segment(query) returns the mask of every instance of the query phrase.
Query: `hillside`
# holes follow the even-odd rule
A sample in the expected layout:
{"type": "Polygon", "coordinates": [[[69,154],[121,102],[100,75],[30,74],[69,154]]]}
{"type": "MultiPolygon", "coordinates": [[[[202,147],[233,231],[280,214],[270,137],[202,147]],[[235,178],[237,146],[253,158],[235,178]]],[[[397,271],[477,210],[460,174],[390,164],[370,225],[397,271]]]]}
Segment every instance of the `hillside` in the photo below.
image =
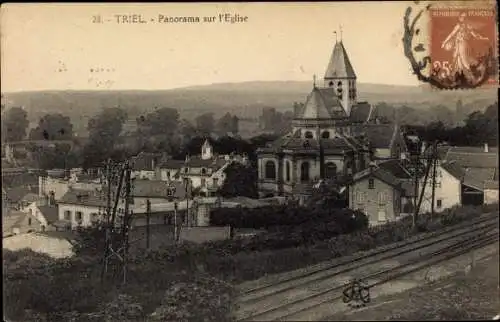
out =
{"type": "MultiPolygon", "coordinates": [[[[7,108],[14,106],[24,106],[28,113],[32,127],[43,114],[59,112],[70,116],[77,132],[83,133],[89,118],[96,114],[103,107],[121,106],[127,110],[131,119],[156,107],[172,107],[178,109],[182,117],[190,119],[204,112],[214,112],[217,117],[228,111],[244,118],[255,118],[259,116],[263,107],[273,107],[280,111],[291,110],[294,101],[303,101],[311,88],[311,82],[291,81],[276,81],[274,82],[251,82],[218,84],[163,90],[146,91],[136,90],[104,91],[51,91],[2,93],[2,98],[7,108]]],[[[455,111],[456,100],[461,99],[465,107],[472,110],[481,109],[495,101],[497,96],[495,88],[469,91],[436,91],[421,87],[399,86],[360,83],[358,87],[359,100],[366,100],[374,104],[382,102],[397,106],[406,105],[416,108],[426,108],[430,106],[442,104],[455,111]]]]}

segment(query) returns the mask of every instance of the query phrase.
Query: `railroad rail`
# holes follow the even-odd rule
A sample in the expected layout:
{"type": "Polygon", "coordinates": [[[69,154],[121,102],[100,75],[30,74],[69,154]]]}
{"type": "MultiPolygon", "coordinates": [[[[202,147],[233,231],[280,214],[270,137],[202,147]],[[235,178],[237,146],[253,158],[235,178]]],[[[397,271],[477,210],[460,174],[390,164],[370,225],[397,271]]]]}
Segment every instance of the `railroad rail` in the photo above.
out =
{"type": "Polygon", "coordinates": [[[405,243],[401,243],[373,251],[368,255],[351,258],[349,262],[318,266],[310,271],[288,276],[275,282],[241,290],[240,296],[235,300],[239,308],[236,313],[236,320],[241,321],[287,320],[295,320],[318,306],[337,301],[342,301],[342,292],[346,283],[354,277],[363,279],[368,286],[372,287],[382,284],[424,268],[468,252],[473,249],[479,248],[498,240],[498,214],[479,217],[472,221],[453,226],[435,233],[425,234],[427,238],[416,238],[405,243]]]}

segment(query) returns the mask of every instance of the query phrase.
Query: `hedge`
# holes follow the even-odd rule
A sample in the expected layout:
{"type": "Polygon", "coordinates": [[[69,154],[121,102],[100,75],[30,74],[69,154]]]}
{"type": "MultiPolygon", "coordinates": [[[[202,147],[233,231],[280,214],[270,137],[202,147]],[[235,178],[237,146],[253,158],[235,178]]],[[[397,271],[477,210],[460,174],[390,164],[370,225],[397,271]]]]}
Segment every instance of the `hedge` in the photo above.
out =
{"type": "Polygon", "coordinates": [[[166,261],[170,265],[191,270],[199,270],[201,266],[209,273],[234,282],[256,279],[268,274],[279,273],[301,268],[334,258],[350,255],[356,252],[366,250],[404,240],[420,233],[433,231],[468,220],[475,218],[485,212],[498,211],[498,204],[473,207],[455,207],[434,215],[428,213],[420,214],[417,223],[417,230],[413,228],[413,220],[411,216],[377,227],[357,231],[351,234],[342,234],[326,240],[318,240],[314,243],[304,245],[299,242],[300,238],[282,239],[274,239],[273,235],[257,237],[247,240],[223,241],[199,245],[189,244],[169,247],[161,251],[148,253],[145,258],[140,260],[166,261]]]}
{"type": "Polygon", "coordinates": [[[259,229],[263,228],[268,229],[278,226],[297,226],[309,223],[318,223],[331,221],[333,217],[336,220],[343,220],[342,217],[347,218],[351,215],[357,212],[347,208],[341,209],[336,209],[319,207],[305,207],[293,205],[272,205],[258,208],[221,208],[213,209],[210,214],[210,223],[214,226],[230,226],[234,228],[250,228],[259,229]]]}

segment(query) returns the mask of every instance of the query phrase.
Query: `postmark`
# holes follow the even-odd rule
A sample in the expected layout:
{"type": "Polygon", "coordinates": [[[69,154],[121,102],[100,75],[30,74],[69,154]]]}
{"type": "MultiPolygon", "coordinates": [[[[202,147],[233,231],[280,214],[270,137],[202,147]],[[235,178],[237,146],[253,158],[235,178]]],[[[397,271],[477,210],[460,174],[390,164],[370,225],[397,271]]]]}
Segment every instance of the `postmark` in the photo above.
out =
{"type": "Polygon", "coordinates": [[[497,84],[498,70],[496,59],[497,40],[496,33],[496,13],[494,7],[484,8],[442,8],[430,8],[429,13],[429,47],[431,64],[431,78],[445,87],[455,89],[474,88],[487,84],[497,84]]]}

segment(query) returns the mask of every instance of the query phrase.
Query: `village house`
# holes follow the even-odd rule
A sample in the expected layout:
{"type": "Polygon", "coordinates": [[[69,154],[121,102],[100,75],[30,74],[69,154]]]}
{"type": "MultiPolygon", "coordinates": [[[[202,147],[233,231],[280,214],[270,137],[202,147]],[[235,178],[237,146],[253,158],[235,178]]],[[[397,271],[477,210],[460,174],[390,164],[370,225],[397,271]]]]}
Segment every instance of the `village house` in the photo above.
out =
{"type": "Polygon", "coordinates": [[[156,176],[156,169],[157,165],[161,160],[164,156],[160,153],[151,153],[141,152],[136,156],[131,160],[133,160],[132,171],[132,178],[153,180],[157,179],[156,176]]]}
{"type": "Polygon", "coordinates": [[[38,176],[39,188],[39,197],[51,196],[49,195],[54,192],[55,201],[59,201],[71,188],[79,190],[98,190],[103,188],[99,178],[92,176],[86,175],[77,170],[71,170],[69,177],[66,177],[65,172],[55,172],[51,171],[47,176],[38,176]]]}
{"type": "Polygon", "coordinates": [[[349,208],[361,211],[367,215],[369,220],[369,225],[377,225],[396,220],[409,213],[413,212],[412,200],[414,196],[412,185],[410,183],[411,175],[401,164],[397,159],[384,162],[376,163],[372,162],[368,168],[354,174],[352,181],[349,185],[349,208]]]}
{"type": "MultiPolygon", "coordinates": [[[[479,205],[485,203],[495,202],[495,196],[498,192],[498,184],[494,185],[498,180],[498,148],[490,149],[486,143],[483,147],[463,147],[447,146],[443,145],[438,148],[438,156],[435,188],[436,201],[443,205],[441,208],[446,208],[454,204],[471,205],[479,205]]],[[[426,186],[425,199],[429,200],[429,195],[432,190],[432,176],[426,186]]],[[[424,205],[423,210],[428,211],[430,207],[424,205]]]]}
{"type": "Polygon", "coordinates": [[[35,193],[36,191],[35,187],[27,186],[20,186],[9,189],[5,189],[5,208],[12,209],[21,211],[27,206],[33,202],[39,199],[39,196],[35,193]]]}
{"type": "Polygon", "coordinates": [[[41,226],[41,231],[49,231],[58,229],[57,224],[59,218],[58,215],[58,207],[55,200],[53,192],[51,195],[33,202],[22,210],[37,219],[41,226]]]}
{"type": "Polygon", "coordinates": [[[31,232],[42,231],[42,224],[33,216],[27,213],[15,210],[10,210],[6,213],[2,214],[2,238],[8,237],[14,235],[22,234],[31,232]]]}
{"type": "MultiPolygon", "coordinates": [[[[156,213],[151,218],[150,224],[166,224],[171,221],[170,218],[171,214],[174,210],[174,203],[178,203],[178,210],[186,209],[186,206],[193,201],[183,202],[188,196],[186,189],[182,182],[167,182],[156,180],[136,179],[132,181],[132,189],[131,193],[132,199],[129,209],[134,213],[132,226],[140,226],[145,224],[145,219],[147,200],[149,200],[152,209],[159,205],[172,205],[169,209],[160,214],[156,213]]],[[[80,227],[87,227],[99,221],[103,220],[103,215],[106,211],[108,205],[106,189],[92,190],[70,189],[58,203],[59,221],[72,228],[80,227]]],[[[120,225],[120,219],[124,210],[124,200],[120,199],[117,208],[117,225],[120,225]]],[[[110,204],[114,205],[114,198],[110,204]]]]}
{"type": "Polygon", "coordinates": [[[379,159],[398,158],[405,153],[407,148],[399,127],[391,124],[373,124],[374,107],[368,103],[357,101],[356,75],[341,40],[335,44],[323,81],[323,87],[317,87],[315,79],[311,93],[307,96],[304,106],[295,106],[292,132],[258,150],[259,193],[261,197],[272,196],[284,196],[299,200],[302,205],[312,193],[313,186],[323,179],[334,180],[340,177],[349,177],[366,168],[371,159],[379,159]]]}
{"type": "Polygon", "coordinates": [[[191,190],[198,191],[199,195],[208,196],[214,195],[217,190],[221,187],[225,179],[225,169],[234,162],[238,162],[244,164],[248,161],[246,156],[232,155],[218,156],[214,153],[213,148],[207,138],[201,148],[201,154],[198,156],[186,156],[185,160],[165,160],[158,166],[157,173],[157,178],[163,181],[176,181],[188,183],[191,190]]]}

